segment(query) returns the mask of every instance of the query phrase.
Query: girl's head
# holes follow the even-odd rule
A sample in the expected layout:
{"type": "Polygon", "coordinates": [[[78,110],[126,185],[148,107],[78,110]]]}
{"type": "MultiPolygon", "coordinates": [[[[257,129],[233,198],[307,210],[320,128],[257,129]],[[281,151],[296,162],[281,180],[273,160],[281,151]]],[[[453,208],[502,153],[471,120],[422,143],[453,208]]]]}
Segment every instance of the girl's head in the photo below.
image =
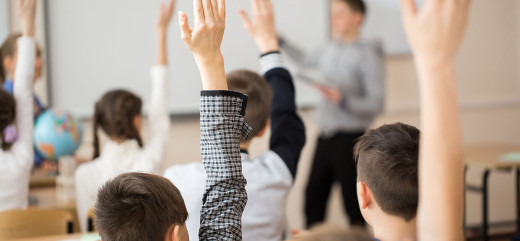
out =
{"type": "Polygon", "coordinates": [[[15,123],[16,109],[16,103],[14,97],[9,93],[0,88],[0,143],[2,151],[8,151],[12,145],[12,141],[8,140],[9,138],[5,135],[7,135],[6,130],[9,126],[15,123]]]}
{"type": "Polygon", "coordinates": [[[332,0],[331,7],[330,21],[331,25],[331,30],[334,36],[339,37],[351,34],[358,31],[363,22],[366,11],[366,6],[362,0],[332,0]]]}
{"type": "MultiPolygon", "coordinates": [[[[17,59],[17,42],[18,38],[23,36],[19,33],[9,35],[0,48],[0,58],[1,62],[0,73],[0,83],[3,84],[6,79],[13,77],[16,69],[17,59]]],[[[41,50],[37,44],[36,49],[36,54],[34,76],[35,81],[40,78],[42,74],[43,64],[41,50]]]]}
{"type": "Polygon", "coordinates": [[[142,148],[142,140],[140,136],[140,132],[142,124],[142,116],[141,112],[142,108],[142,100],[134,94],[125,90],[115,90],[107,93],[96,103],[93,121],[94,121],[94,158],[99,157],[100,153],[99,147],[98,128],[101,128],[112,140],[120,142],[127,140],[136,140],[142,148]]]}

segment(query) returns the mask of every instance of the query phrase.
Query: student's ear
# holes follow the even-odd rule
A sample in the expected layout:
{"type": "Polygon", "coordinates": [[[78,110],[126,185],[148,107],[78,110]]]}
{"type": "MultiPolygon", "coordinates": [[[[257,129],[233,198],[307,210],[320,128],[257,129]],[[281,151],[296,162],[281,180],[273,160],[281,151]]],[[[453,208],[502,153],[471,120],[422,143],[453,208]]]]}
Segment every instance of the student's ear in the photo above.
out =
{"type": "Polygon", "coordinates": [[[171,225],[168,230],[165,239],[165,241],[179,241],[178,238],[178,226],[176,225],[171,225]]]}
{"type": "Polygon", "coordinates": [[[142,131],[142,127],[143,117],[142,115],[136,115],[135,117],[134,115],[133,122],[134,128],[140,133],[142,131]]]}
{"type": "Polygon", "coordinates": [[[270,119],[271,118],[267,119],[266,124],[260,132],[259,131],[257,135],[256,136],[256,137],[260,137],[264,136],[270,126],[270,119]]]}
{"type": "Polygon", "coordinates": [[[357,191],[359,206],[361,209],[365,209],[369,206],[372,201],[372,196],[370,191],[366,183],[358,181],[357,184],[357,191]]]}

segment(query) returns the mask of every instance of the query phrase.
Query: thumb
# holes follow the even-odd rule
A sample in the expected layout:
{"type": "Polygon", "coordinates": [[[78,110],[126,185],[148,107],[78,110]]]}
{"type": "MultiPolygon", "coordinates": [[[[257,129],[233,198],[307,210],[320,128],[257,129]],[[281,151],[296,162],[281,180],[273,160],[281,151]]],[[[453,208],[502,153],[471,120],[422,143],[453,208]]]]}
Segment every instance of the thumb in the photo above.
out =
{"type": "Polygon", "coordinates": [[[239,13],[243,21],[245,29],[249,29],[251,25],[251,23],[246,12],[243,10],[239,10],[239,13]]]}
{"type": "Polygon", "coordinates": [[[178,15],[179,15],[179,24],[181,32],[181,37],[183,41],[187,44],[191,42],[191,36],[192,38],[191,32],[188,21],[187,14],[182,11],[180,11],[178,15]]]}

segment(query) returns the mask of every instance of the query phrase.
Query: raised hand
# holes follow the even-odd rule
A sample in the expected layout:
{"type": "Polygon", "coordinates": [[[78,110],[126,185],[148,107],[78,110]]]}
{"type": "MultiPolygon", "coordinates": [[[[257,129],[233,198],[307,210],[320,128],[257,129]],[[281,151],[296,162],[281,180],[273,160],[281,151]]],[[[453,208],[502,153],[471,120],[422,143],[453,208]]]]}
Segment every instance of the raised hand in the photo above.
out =
{"type": "Polygon", "coordinates": [[[179,23],[181,30],[181,36],[187,47],[193,54],[198,65],[202,80],[204,89],[209,90],[228,90],[225,76],[224,61],[220,50],[225,28],[225,17],[226,15],[225,0],[220,0],[220,3],[216,0],[193,0],[194,4],[194,14],[195,20],[193,29],[190,29],[187,16],[183,11],[179,12],[179,23]]]}
{"type": "Polygon", "coordinates": [[[455,67],[455,58],[465,32],[471,0],[426,0],[422,9],[418,10],[413,0],[402,0],[403,24],[414,54],[416,66],[419,78],[421,98],[421,125],[422,129],[419,158],[419,181],[418,240],[425,241],[435,241],[439,240],[454,241],[463,239],[464,174],[463,148],[457,97],[455,67]]]}
{"type": "Polygon", "coordinates": [[[163,66],[167,65],[167,45],[166,41],[167,37],[167,28],[170,22],[172,17],[174,14],[175,0],[169,0],[169,4],[162,3],[160,5],[156,27],[157,27],[158,52],[157,63],[158,65],[163,66]]]}
{"type": "Polygon", "coordinates": [[[168,4],[162,3],[161,3],[158,16],[157,23],[157,27],[159,30],[163,30],[165,31],[169,24],[171,19],[174,14],[175,2],[175,0],[170,0],[168,4]]]}
{"type": "Polygon", "coordinates": [[[439,63],[450,61],[454,59],[465,32],[471,0],[430,0],[425,2],[423,8],[418,10],[414,0],[402,0],[402,18],[406,33],[410,44],[416,57],[425,59],[439,63]]]}
{"type": "Polygon", "coordinates": [[[276,32],[275,23],[274,12],[271,0],[251,0],[252,10],[252,19],[250,19],[244,10],[240,10],[240,14],[244,22],[244,26],[249,33],[251,37],[255,40],[256,44],[260,51],[260,52],[265,53],[279,50],[279,46],[276,32]]]}
{"type": "Polygon", "coordinates": [[[22,34],[25,36],[30,37],[34,37],[35,33],[35,25],[36,5],[36,0],[18,0],[18,16],[21,22],[22,30],[22,34]]]}

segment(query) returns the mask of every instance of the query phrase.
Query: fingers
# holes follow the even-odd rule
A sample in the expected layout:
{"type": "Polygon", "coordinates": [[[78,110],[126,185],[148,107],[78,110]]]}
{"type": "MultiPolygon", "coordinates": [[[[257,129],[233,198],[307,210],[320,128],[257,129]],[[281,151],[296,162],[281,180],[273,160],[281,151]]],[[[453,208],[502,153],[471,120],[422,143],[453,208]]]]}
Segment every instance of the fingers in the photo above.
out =
{"type": "Polygon", "coordinates": [[[401,4],[402,14],[403,23],[406,25],[408,21],[409,21],[414,18],[417,12],[417,8],[414,0],[401,0],[401,4]]]}
{"type": "Polygon", "coordinates": [[[255,15],[259,15],[257,14],[261,13],[260,0],[253,0],[251,1],[252,5],[252,14],[255,15]]]}
{"type": "Polygon", "coordinates": [[[218,1],[216,0],[211,0],[210,3],[211,1],[212,12],[214,17],[217,18],[218,18],[219,14],[219,10],[218,1]]]}
{"type": "Polygon", "coordinates": [[[205,18],[202,0],[195,0],[193,1],[194,5],[194,11],[195,23],[201,22],[205,22],[205,18]]]}
{"type": "Polygon", "coordinates": [[[222,23],[224,23],[225,25],[226,11],[226,7],[225,0],[220,0],[219,7],[219,15],[221,19],[222,23]]]}
{"type": "Polygon", "coordinates": [[[173,13],[175,4],[175,0],[170,0],[169,5],[168,3],[168,8],[167,8],[169,13],[173,13]]]}
{"type": "Polygon", "coordinates": [[[215,23],[215,17],[213,13],[213,10],[211,2],[213,0],[202,0],[204,13],[204,16],[206,23],[215,23]]]}
{"type": "Polygon", "coordinates": [[[178,15],[179,15],[179,24],[181,32],[181,37],[186,44],[190,43],[191,41],[191,31],[189,25],[187,16],[184,12],[180,11],[178,15]]]}
{"type": "Polygon", "coordinates": [[[243,21],[244,25],[244,26],[246,29],[250,29],[251,25],[251,22],[248,17],[246,12],[244,10],[240,10],[239,13],[243,21]]]}

